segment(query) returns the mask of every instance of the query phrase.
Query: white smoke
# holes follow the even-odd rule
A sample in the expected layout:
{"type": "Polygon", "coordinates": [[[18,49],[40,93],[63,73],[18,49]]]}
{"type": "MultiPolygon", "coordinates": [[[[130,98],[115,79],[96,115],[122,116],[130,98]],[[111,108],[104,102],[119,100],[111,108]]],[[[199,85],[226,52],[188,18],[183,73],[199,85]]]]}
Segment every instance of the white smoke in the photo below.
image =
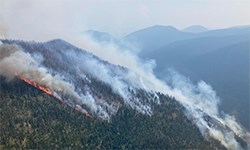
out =
{"type": "Polygon", "coordinates": [[[2,44],[0,46],[0,75],[4,76],[8,81],[12,80],[16,75],[16,73],[25,78],[33,82],[35,82],[52,90],[58,93],[62,93],[63,95],[67,95],[71,97],[73,101],[74,105],[79,104],[87,106],[91,111],[91,112],[99,114],[102,118],[108,120],[107,112],[104,111],[100,105],[96,104],[96,102],[93,98],[89,93],[83,94],[78,94],[75,90],[75,86],[72,84],[64,80],[64,78],[58,74],[52,75],[49,70],[41,65],[43,58],[40,54],[31,55],[30,53],[25,52],[20,48],[14,45],[2,44]]]}
{"type": "Polygon", "coordinates": [[[74,53],[70,51],[66,51],[65,54],[69,57],[71,57],[71,61],[72,59],[74,65],[78,68],[78,72],[81,74],[88,73],[92,75],[94,77],[108,84],[109,84],[113,91],[115,93],[119,94],[123,99],[125,103],[126,104],[142,113],[151,115],[151,110],[149,106],[141,103],[140,99],[134,98],[131,94],[131,90],[136,91],[134,90],[140,88],[144,85],[140,82],[135,82],[133,81],[136,77],[137,81],[142,80],[141,77],[132,72],[126,70],[122,70],[116,66],[110,65],[111,64],[106,64],[91,55],[85,54],[86,55],[81,55],[74,53]]]}
{"type": "MultiPolygon", "coordinates": [[[[193,120],[195,120],[197,126],[200,130],[203,135],[208,135],[213,138],[221,142],[222,145],[229,149],[241,149],[240,145],[237,141],[235,135],[240,136],[249,146],[250,142],[249,139],[250,135],[241,125],[236,122],[233,116],[227,115],[222,115],[218,108],[220,100],[216,93],[211,86],[207,84],[203,81],[198,82],[197,85],[193,84],[190,80],[174,71],[170,70],[166,76],[170,84],[168,85],[160,80],[156,78],[153,72],[153,67],[155,66],[154,61],[150,61],[146,62],[141,60],[135,55],[131,53],[131,50],[122,49],[118,46],[112,43],[97,43],[89,37],[84,37],[81,42],[73,40],[79,46],[84,48],[88,50],[92,53],[105,60],[111,63],[129,68],[133,73],[123,74],[123,78],[128,79],[130,83],[137,86],[148,91],[157,91],[174,97],[185,107],[187,111],[186,115],[193,120]],[[230,130],[225,129],[221,129],[217,127],[210,126],[208,121],[204,120],[204,114],[208,115],[222,124],[230,128],[230,130]]],[[[123,95],[124,89],[124,84],[115,84],[112,82],[110,83],[108,79],[95,73],[92,74],[96,74],[99,79],[109,84],[119,91],[120,94],[123,95]]],[[[114,78],[111,79],[114,81],[114,78]]],[[[150,110],[150,107],[147,108],[150,110]]]]}

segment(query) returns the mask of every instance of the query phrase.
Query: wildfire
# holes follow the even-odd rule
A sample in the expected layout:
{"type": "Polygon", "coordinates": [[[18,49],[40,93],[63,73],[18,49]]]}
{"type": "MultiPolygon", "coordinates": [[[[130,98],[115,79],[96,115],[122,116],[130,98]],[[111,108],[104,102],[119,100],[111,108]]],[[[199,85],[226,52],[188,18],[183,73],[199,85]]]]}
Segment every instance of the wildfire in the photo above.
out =
{"type": "Polygon", "coordinates": [[[20,79],[29,84],[37,88],[50,95],[54,96],[52,91],[49,89],[43,86],[42,86],[35,82],[33,82],[27,79],[20,76],[19,77],[20,79]]]}
{"type": "Polygon", "coordinates": [[[25,78],[19,74],[20,73],[15,72],[16,77],[17,77],[23,81],[35,87],[48,94],[49,95],[50,95],[61,101],[62,103],[67,105],[71,107],[77,111],[81,112],[81,113],[90,118],[94,120],[95,120],[93,116],[92,116],[85,110],[80,106],[78,105],[73,106],[70,104],[64,101],[58,94],[47,88],[38,84],[38,83],[31,81],[26,78],[25,78]]]}

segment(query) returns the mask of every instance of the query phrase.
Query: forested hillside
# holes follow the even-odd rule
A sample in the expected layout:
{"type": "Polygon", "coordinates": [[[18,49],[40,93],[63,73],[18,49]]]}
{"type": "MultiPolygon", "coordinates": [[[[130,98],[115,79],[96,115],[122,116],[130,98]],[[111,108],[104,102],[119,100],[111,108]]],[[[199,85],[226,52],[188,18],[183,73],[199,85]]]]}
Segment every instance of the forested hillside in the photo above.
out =
{"type": "Polygon", "coordinates": [[[162,105],[153,105],[154,113],[151,117],[137,112],[127,107],[123,107],[118,112],[116,116],[109,122],[98,119],[93,120],[74,110],[64,105],[54,98],[18,79],[8,82],[1,78],[0,99],[0,125],[1,129],[0,144],[0,149],[9,149],[13,148],[22,149],[62,149],[60,148],[78,149],[82,148],[87,149],[152,149],[156,148],[159,149],[225,149],[218,142],[211,139],[204,139],[195,125],[187,119],[181,110],[182,108],[174,99],[161,94],[160,97],[163,103],[162,105]]]}

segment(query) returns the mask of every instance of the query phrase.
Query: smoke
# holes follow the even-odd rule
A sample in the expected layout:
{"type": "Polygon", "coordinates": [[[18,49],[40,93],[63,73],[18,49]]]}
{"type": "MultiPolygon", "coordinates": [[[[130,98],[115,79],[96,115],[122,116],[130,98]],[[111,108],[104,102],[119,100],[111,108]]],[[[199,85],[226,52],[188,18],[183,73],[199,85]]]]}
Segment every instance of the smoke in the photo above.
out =
{"type": "Polygon", "coordinates": [[[72,58],[70,59],[73,66],[74,63],[75,68],[77,68],[79,75],[87,73],[91,75],[99,80],[109,84],[113,91],[115,93],[119,94],[123,99],[125,103],[126,104],[142,113],[151,115],[151,110],[149,106],[147,104],[143,104],[140,100],[136,98],[132,95],[130,91],[135,91],[135,90],[140,88],[143,86],[141,82],[133,82],[132,80],[136,78],[138,79],[136,80],[142,80],[139,76],[132,72],[127,70],[127,69],[122,70],[120,67],[106,63],[105,63],[96,57],[93,57],[93,56],[89,54],[85,54],[83,55],[75,53],[71,51],[68,51],[64,52],[66,56],[72,58]]]}
{"type": "Polygon", "coordinates": [[[249,140],[250,134],[242,127],[236,122],[234,117],[226,114],[220,113],[218,107],[220,100],[217,96],[215,91],[213,90],[211,86],[207,84],[203,81],[198,82],[197,85],[192,84],[190,80],[183,76],[172,70],[169,70],[169,75],[170,75],[168,80],[170,84],[175,92],[180,94],[187,99],[183,102],[181,98],[177,99],[182,102],[187,109],[186,114],[190,118],[195,121],[200,130],[203,135],[208,135],[219,141],[226,147],[229,149],[241,149],[240,145],[236,139],[235,135],[242,138],[249,144],[249,140]],[[217,123],[212,121],[205,118],[204,115],[211,117],[217,121],[217,123]],[[226,128],[230,128],[230,130],[226,128]]]}
{"type": "Polygon", "coordinates": [[[37,53],[33,55],[29,53],[25,52],[20,48],[15,45],[1,44],[0,47],[0,75],[4,76],[8,82],[16,76],[16,73],[29,80],[35,82],[52,90],[57,93],[61,93],[61,95],[66,95],[70,98],[66,101],[70,101],[73,108],[78,104],[86,106],[92,111],[90,112],[96,113],[104,119],[109,119],[107,113],[102,107],[97,104],[93,98],[89,93],[83,94],[78,94],[75,89],[75,86],[69,82],[65,81],[63,77],[58,74],[52,75],[52,71],[48,69],[41,65],[44,58],[43,58],[41,54],[37,53]]]}
{"type": "MultiPolygon", "coordinates": [[[[127,50],[113,43],[97,43],[89,37],[74,37],[67,35],[63,35],[66,29],[72,26],[71,22],[75,20],[66,21],[70,24],[65,24],[65,17],[70,18],[79,14],[89,14],[87,13],[78,13],[74,15],[68,15],[70,11],[65,11],[65,7],[56,7],[59,5],[65,4],[57,2],[51,7],[51,3],[43,3],[43,1],[36,2],[35,7],[29,7],[31,1],[24,3],[18,0],[18,7],[23,7],[26,9],[17,9],[14,7],[8,10],[8,24],[11,25],[10,30],[13,37],[33,39],[47,39],[48,37],[54,37],[59,35],[79,46],[90,51],[97,56],[114,64],[122,66],[131,69],[128,72],[112,68],[91,57],[87,58],[86,56],[79,57],[69,53],[80,69],[79,75],[86,71],[105,83],[109,84],[114,92],[122,96],[126,104],[142,113],[149,114],[153,113],[150,108],[150,105],[143,103],[138,99],[135,99],[129,90],[133,90],[139,88],[143,89],[149,92],[156,91],[173,96],[186,108],[185,114],[193,121],[194,121],[204,136],[208,135],[219,141],[229,149],[241,149],[237,141],[235,135],[239,136],[249,143],[250,136],[248,132],[237,123],[234,117],[220,112],[218,108],[220,101],[212,87],[203,81],[194,84],[185,77],[172,70],[166,73],[167,84],[156,78],[153,72],[154,65],[156,65],[154,61],[145,61],[141,60],[130,51],[139,51],[137,50],[127,50]],[[210,125],[209,121],[205,119],[206,114],[219,122],[219,127],[210,125]],[[44,12],[46,16],[51,16],[52,13],[55,17],[41,17],[44,12]],[[40,8],[46,8],[43,13],[40,8]],[[16,17],[17,14],[23,17],[16,17]],[[34,27],[34,22],[38,22],[34,27]],[[15,9],[15,13],[11,13],[15,9]],[[53,10],[57,8],[57,11],[53,10]],[[44,26],[47,26],[46,30],[44,26]]],[[[104,119],[109,120],[111,114],[116,112],[116,107],[103,101],[98,103],[94,97],[89,93],[80,94],[76,92],[76,87],[72,83],[65,81],[64,77],[46,68],[42,65],[43,57],[39,54],[32,55],[21,50],[18,46],[2,44],[0,46],[0,75],[3,75],[8,80],[15,78],[15,72],[17,72],[26,78],[45,86],[56,92],[66,95],[70,95],[69,99],[75,100],[73,104],[85,105],[94,113],[104,119]]],[[[0,38],[6,38],[8,33],[8,29],[3,18],[0,17],[0,38]]],[[[86,20],[75,23],[78,25],[93,19],[93,16],[90,20],[88,16],[86,20]]],[[[86,10],[81,8],[85,5],[78,5],[80,10],[86,10]]],[[[95,12],[97,10],[93,8],[95,14],[101,14],[95,12]]],[[[65,5],[71,6],[71,2],[65,5]]],[[[78,19],[83,17],[75,17],[78,19]]]]}
{"type": "MultiPolygon", "coordinates": [[[[241,147],[237,140],[236,136],[241,137],[249,146],[250,142],[249,140],[250,134],[241,125],[236,122],[234,117],[220,112],[218,106],[220,104],[220,100],[213,88],[202,80],[196,84],[193,84],[189,79],[181,75],[172,69],[169,69],[165,76],[167,83],[156,78],[153,72],[153,68],[155,65],[154,61],[144,61],[140,59],[134,54],[131,51],[114,44],[115,43],[98,43],[88,37],[84,37],[81,42],[75,42],[78,46],[83,47],[99,57],[111,63],[129,68],[132,71],[128,73],[123,73],[122,79],[128,79],[129,86],[130,85],[141,88],[147,91],[156,91],[175,97],[186,109],[185,113],[190,119],[196,123],[202,134],[206,137],[207,135],[221,142],[222,145],[229,149],[241,149],[241,147]],[[208,120],[206,116],[213,118],[208,120]],[[210,125],[213,123],[218,125],[210,125]],[[211,120],[217,121],[215,123],[211,120]]],[[[115,84],[109,81],[114,81],[116,78],[109,79],[99,74],[100,69],[98,72],[93,72],[91,73],[101,80],[107,83],[112,87],[119,91],[118,93],[122,95],[125,91],[124,84],[115,84]]],[[[149,111],[151,106],[146,106],[149,111]]],[[[95,63],[95,67],[101,65],[95,63]]],[[[109,68],[102,68],[107,71],[109,68]]],[[[129,97],[125,93],[124,97],[129,97]]],[[[109,75],[109,71],[105,73],[109,75]]]]}
{"type": "MultiPolygon", "coordinates": [[[[218,108],[220,100],[211,86],[202,81],[194,85],[190,80],[171,69],[166,72],[166,83],[154,76],[153,69],[155,65],[154,61],[143,61],[127,50],[112,43],[97,43],[85,36],[82,42],[78,39],[77,40],[71,39],[73,41],[101,58],[115,65],[104,62],[98,58],[86,52],[78,53],[69,50],[65,51],[62,49],[64,57],[68,62],[70,67],[77,71],[78,76],[88,80],[84,73],[92,75],[93,77],[110,85],[114,93],[119,94],[123,99],[125,104],[142,113],[150,115],[153,113],[150,106],[150,103],[146,102],[139,98],[134,96],[133,92],[139,89],[143,89],[149,93],[148,97],[152,100],[156,98],[156,103],[161,104],[155,92],[160,92],[175,97],[185,108],[185,113],[188,118],[195,123],[201,132],[205,137],[209,136],[219,141],[229,149],[242,149],[237,140],[237,136],[241,138],[249,144],[249,140],[250,134],[236,122],[234,117],[220,112],[218,108]],[[155,97],[149,97],[152,93],[155,97]],[[127,68],[118,67],[122,66],[127,68]]],[[[91,92],[82,93],[76,86],[75,81],[70,82],[61,73],[45,67],[41,64],[44,60],[42,54],[38,53],[31,54],[14,45],[1,44],[0,47],[0,75],[5,76],[9,81],[15,77],[15,71],[31,81],[36,82],[62,95],[66,95],[67,101],[68,102],[78,108],[87,107],[93,113],[105,120],[110,120],[111,115],[116,113],[119,107],[113,103],[109,103],[104,100],[96,98],[91,92]]]]}

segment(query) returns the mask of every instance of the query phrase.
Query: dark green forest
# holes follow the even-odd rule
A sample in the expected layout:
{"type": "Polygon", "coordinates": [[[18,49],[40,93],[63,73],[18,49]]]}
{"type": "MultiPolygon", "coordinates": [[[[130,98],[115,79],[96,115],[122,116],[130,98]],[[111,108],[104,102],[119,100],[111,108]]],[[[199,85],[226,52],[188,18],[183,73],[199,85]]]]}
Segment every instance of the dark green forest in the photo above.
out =
{"type": "MultiPolygon", "coordinates": [[[[18,79],[8,82],[1,78],[0,93],[0,149],[89,149],[210,149],[226,149],[217,142],[212,139],[205,139],[194,124],[186,118],[182,111],[183,108],[173,98],[160,94],[161,105],[153,104],[153,116],[143,115],[128,107],[123,105],[116,115],[112,118],[110,122],[104,121],[97,118],[93,120],[76,111],[52,97],[33,87],[18,79]]],[[[113,96],[118,99],[121,97],[113,96]]]]}

